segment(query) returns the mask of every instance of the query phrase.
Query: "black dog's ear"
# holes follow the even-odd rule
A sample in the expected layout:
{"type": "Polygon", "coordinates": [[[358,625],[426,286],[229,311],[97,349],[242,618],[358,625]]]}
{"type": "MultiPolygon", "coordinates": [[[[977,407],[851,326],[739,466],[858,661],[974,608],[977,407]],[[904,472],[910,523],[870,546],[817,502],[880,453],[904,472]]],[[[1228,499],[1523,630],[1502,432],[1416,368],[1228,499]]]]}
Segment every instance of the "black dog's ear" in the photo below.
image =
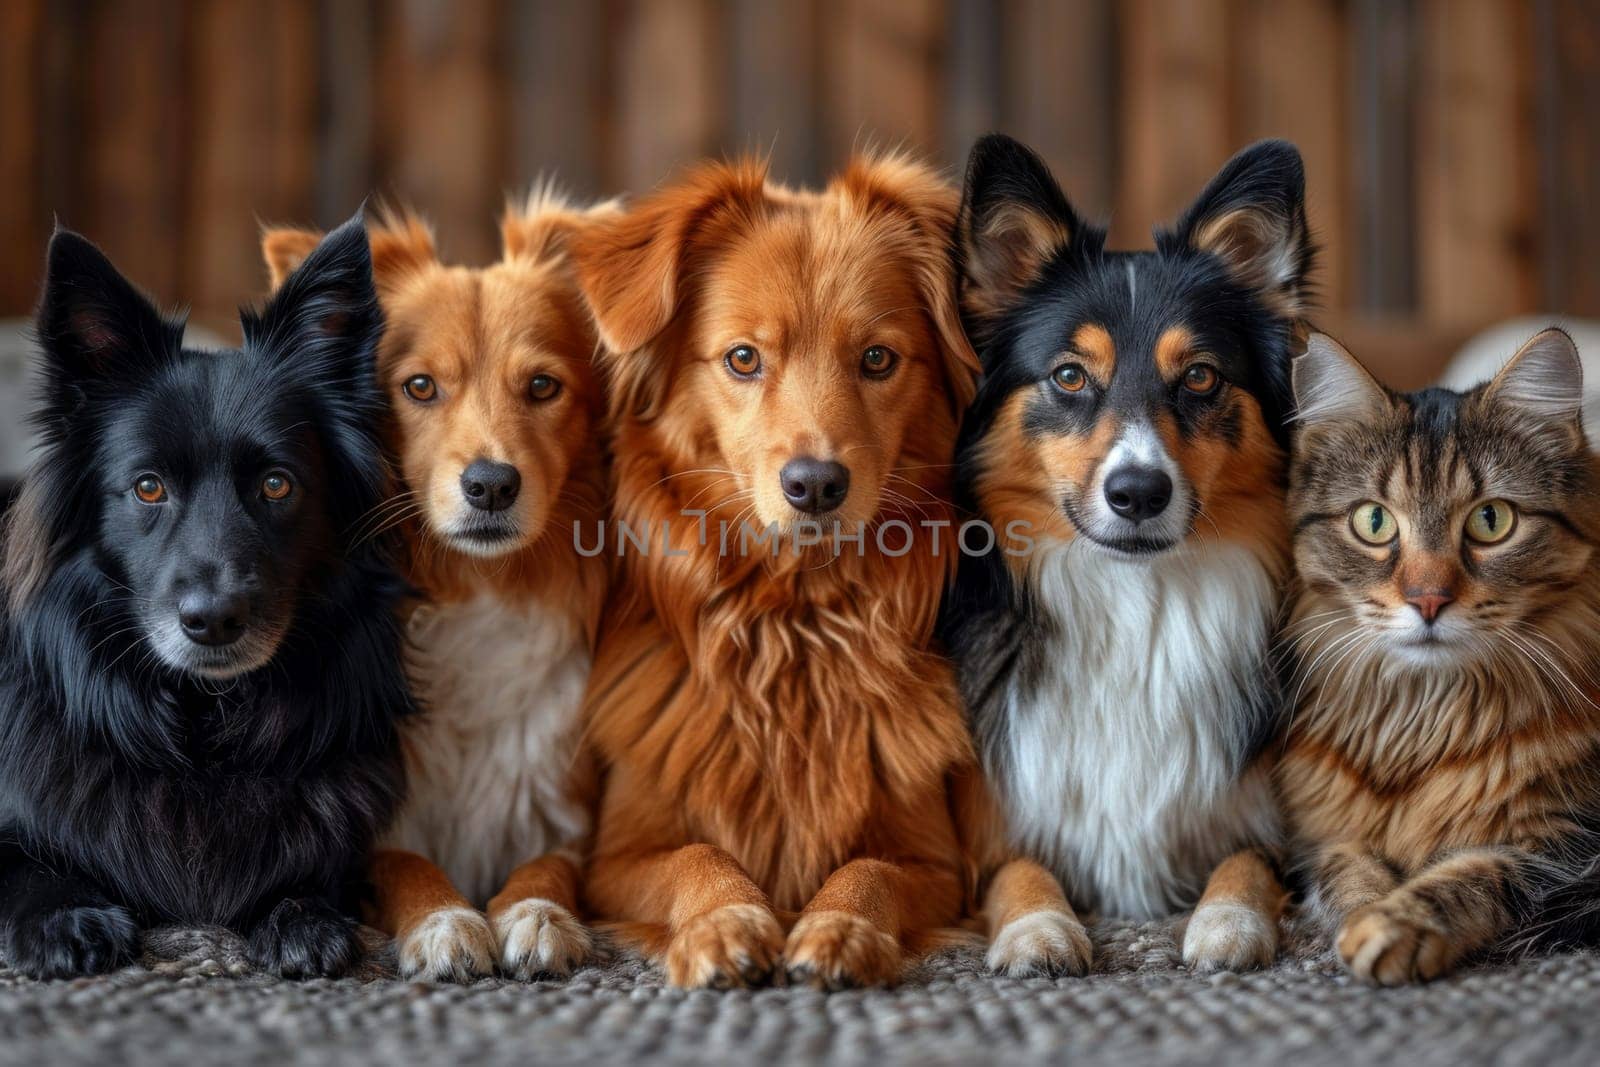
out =
{"type": "Polygon", "coordinates": [[[1171,251],[1173,243],[1219,256],[1239,283],[1257,292],[1266,304],[1283,317],[1295,318],[1305,313],[1308,295],[1306,285],[1315,253],[1305,212],[1305,179],[1302,158],[1294,145],[1282,140],[1266,140],[1247,147],[1228,161],[1169,233],[1156,235],[1163,251],[1171,251]]]}
{"type": "Polygon", "coordinates": [[[1083,225],[1043,161],[1030,149],[1006,135],[990,134],[980,139],[970,152],[961,206],[958,215],[956,241],[960,265],[961,307],[970,325],[983,326],[1016,304],[1047,263],[1070,245],[1083,225]]]}
{"type": "Polygon", "coordinates": [[[373,280],[370,246],[361,213],[327,234],[285,279],[259,314],[245,312],[240,315],[247,349],[329,385],[352,380],[366,383],[373,371],[373,347],[383,324],[373,280]]]}
{"type": "Polygon", "coordinates": [[[164,319],[150,300],[137,290],[93,243],[72,231],[56,230],[47,252],[47,278],[36,322],[37,336],[46,353],[46,388],[54,399],[63,399],[63,392],[89,390],[100,384],[118,384],[141,380],[180,350],[184,323],[164,319]]]}

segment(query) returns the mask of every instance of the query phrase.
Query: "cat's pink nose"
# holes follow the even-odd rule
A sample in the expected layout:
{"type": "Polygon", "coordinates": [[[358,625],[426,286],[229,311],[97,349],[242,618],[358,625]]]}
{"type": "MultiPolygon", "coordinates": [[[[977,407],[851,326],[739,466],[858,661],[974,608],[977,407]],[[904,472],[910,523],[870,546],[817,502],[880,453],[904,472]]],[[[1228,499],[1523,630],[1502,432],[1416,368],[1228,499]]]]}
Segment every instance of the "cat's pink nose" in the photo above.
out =
{"type": "Polygon", "coordinates": [[[1444,608],[1456,598],[1447,590],[1440,589],[1424,593],[1408,591],[1406,601],[1417,610],[1426,623],[1433,623],[1444,608]]]}

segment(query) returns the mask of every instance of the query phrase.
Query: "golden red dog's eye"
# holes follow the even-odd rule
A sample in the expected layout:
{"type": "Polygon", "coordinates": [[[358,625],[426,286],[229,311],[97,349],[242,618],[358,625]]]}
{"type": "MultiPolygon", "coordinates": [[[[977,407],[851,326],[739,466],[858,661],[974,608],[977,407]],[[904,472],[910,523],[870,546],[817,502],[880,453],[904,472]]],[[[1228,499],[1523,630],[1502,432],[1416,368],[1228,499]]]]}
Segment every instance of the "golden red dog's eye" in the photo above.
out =
{"type": "Polygon", "coordinates": [[[1059,388],[1068,393],[1077,393],[1083,390],[1088,384],[1088,378],[1086,372],[1079,364],[1070,363],[1057,368],[1052,375],[1052,379],[1059,388]]]}
{"type": "Polygon", "coordinates": [[[531,380],[529,390],[530,398],[536,401],[543,401],[551,399],[558,394],[561,388],[561,383],[553,377],[545,374],[537,374],[531,380]]]}
{"type": "Polygon", "coordinates": [[[437,394],[436,383],[429,375],[416,375],[405,381],[402,388],[408,397],[420,403],[426,403],[436,398],[437,394]]]}
{"type": "Polygon", "coordinates": [[[140,475],[134,484],[134,491],[137,498],[142,502],[148,504],[157,504],[163,502],[166,498],[166,491],[163,483],[159,477],[151,474],[140,475]]]}
{"type": "Polygon", "coordinates": [[[886,346],[874,345],[867,348],[863,354],[861,364],[863,373],[869,378],[880,379],[888,377],[896,367],[898,360],[898,354],[886,346]]]}
{"type": "Polygon", "coordinates": [[[1185,388],[1194,393],[1203,395],[1212,392],[1219,385],[1220,377],[1216,369],[1208,364],[1201,363],[1190,366],[1184,373],[1183,381],[1185,388]]]}
{"type": "Polygon", "coordinates": [[[288,476],[279,470],[269,473],[262,481],[262,493],[268,500],[281,501],[287,498],[293,491],[293,485],[288,476]]]}
{"type": "Polygon", "coordinates": [[[761,358],[756,349],[748,345],[738,345],[728,351],[725,357],[725,363],[732,372],[741,377],[753,377],[758,373],[761,367],[761,358]]]}

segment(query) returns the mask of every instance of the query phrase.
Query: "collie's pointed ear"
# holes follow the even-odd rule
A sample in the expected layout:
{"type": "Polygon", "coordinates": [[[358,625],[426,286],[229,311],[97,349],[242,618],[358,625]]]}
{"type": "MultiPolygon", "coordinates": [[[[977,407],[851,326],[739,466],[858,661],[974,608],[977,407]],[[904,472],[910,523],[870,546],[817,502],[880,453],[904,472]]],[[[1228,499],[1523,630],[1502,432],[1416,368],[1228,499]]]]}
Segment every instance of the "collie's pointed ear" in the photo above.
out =
{"type": "Polygon", "coordinates": [[[971,321],[982,326],[1016,304],[1047,263],[1070,246],[1083,224],[1042,159],[1030,149],[1006,135],[990,134],[980,139],[970,152],[956,232],[961,308],[971,321]]]}
{"type": "Polygon", "coordinates": [[[304,262],[324,236],[320,231],[287,227],[264,227],[261,236],[262,255],[269,272],[270,291],[279,290],[289,275],[304,262]]]}
{"type": "Polygon", "coordinates": [[[1229,160],[1180,219],[1170,234],[1157,234],[1158,243],[1167,249],[1172,241],[1219,257],[1237,282],[1255,291],[1266,305],[1287,318],[1303,315],[1308,303],[1307,281],[1315,255],[1305,209],[1305,180],[1302,159],[1295,146],[1283,140],[1267,140],[1245,148],[1229,160]]]}
{"type": "Polygon", "coordinates": [[[1523,345],[1486,387],[1485,394],[1491,402],[1516,408],[1519,412],[1536,418],[1582,426],[1583,376],[1581,359],[1575,343],[1569,334],[1555,326],[1540,332],[1523,345]]]}
{"type": "Polygon", "coordinates": [[[1347,350],[1326,334],[1312,333],[1308,338],[1306,351],[1292,361],[1291,371],[1296,410],[1294,421],[1303,427],[1339,422],[1370,422],[1391,408],[1390,392],[1347,350]]]}
{"type": "Polygon", "coordinates": [[[696,167],[676,183],[647,196],[616,216],[601,218],[572,236],[569,251],[586,301],[594,317],[603,344],[614,353],[629,353],[644,347],[668,325],[679,306],[681,281],[696,238],[703,236],[708,222],[719,213],[754,212],[765,198],[766,164],[748,159],[734,163],[710,163],[696,167]]]}
{"type": "Polygon", "coordinates": [[[114,384],[140,380],[180,351],[184,323],[164,318],[150,301],[126,279],[94,244],[74,232],[58,229],[48,245],[46,282],[36,321],[37,336],[45,352],[46,411],[40,417],[49,418],[53,400],[74,407],[78,393],[102,383],[114,384]]]}

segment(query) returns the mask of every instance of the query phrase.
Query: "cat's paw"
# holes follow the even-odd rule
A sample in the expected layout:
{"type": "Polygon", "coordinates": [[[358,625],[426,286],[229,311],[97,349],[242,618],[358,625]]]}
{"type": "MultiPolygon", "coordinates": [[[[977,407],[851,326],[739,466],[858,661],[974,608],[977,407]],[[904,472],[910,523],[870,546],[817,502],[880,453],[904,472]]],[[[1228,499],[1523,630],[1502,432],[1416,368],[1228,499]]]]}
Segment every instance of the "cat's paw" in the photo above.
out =
{"type": "Polygon", "coordinates": [[[408,979],[419,978],[430,981],[467,983],[494,974],[496,959],[495,937],[487,919],[475,909],[464,907],[447,907],[430,913],[397,940],[398,968],[401,976],[408,979]]]}
{"type": "Polygon", "coordinates": [[[1390,986],[1436,978],[1451,969],[1458,955],[1444,933],[1425,924],[1383,900],[1350,914],[1342,925],[1336,943],[1338,955],[1354,976],[1372,984],[1390,986]]]}
{"type": "Polygon", "coordinates": [[[1268,916],[1248,906],[1229,903],[1210,903],[1199,906],[1189,920],[1183,941],[1182,954],[1185,964],[1196,972],[1240,971],[1270,966],[1277,956],[1278,932],[1276,923],[1268,916]]]}
{"type": "Polygon", "coordinates": [[[846,911],[821,911],[803,915],[791,931],[784,949],[788,981],[794,985],[805,985],[827,991],[892,984],[900,975],[902,954],[898,940],[880,930],[864,917],[846,911]]]}
{"type": "Polygon", "coordinates": [[[56,907],[20,915],[12,923],[7,962],[16,971],[34,979],[53,979],[105,973],[132,962],[138,950],[138,929],[132,914],[125,908],[114,905],[56,907]]]}
{"type": "Polygon", "coordinates": [[[986,964],[991,971],[1011,977],[1056,976],[1082,976],[1089,971],[1093,956],[1092,944],[1084,925],[1075,917],[1056,911],[1041,911],[1025,915],[1006,924],[995,935],[986,957],[986,964]]]}
{"type": "Polygon", "coordinates": [[[361,948],[355,921],[322,901],[306,898],[290,898],[282,901],[252,930],[248,939],[251,962],[260,968],[290,979],[336,977],[347,973],[360,958],[361,948]]]}
{"type": "Polygon", "coordinates": [[[494,930],[498,943],[502,971],[521,980],[529,980],[541,976],[565,977],[589,958],[593,950],[592,938],[586,927],[566,908],[550,900],[533,898],[520,901],[501,912],[494,919],[494,930]]]}
{"type": "Polygon", "coordinates": [[[669,944],[665,962],[669,981],[675,986],[725,989],[766,985],[776,969],[784,945],[783,931],[772,911],[763,905],[743,904],[717,908],[691,919],[680,928],[669,944]]]}

